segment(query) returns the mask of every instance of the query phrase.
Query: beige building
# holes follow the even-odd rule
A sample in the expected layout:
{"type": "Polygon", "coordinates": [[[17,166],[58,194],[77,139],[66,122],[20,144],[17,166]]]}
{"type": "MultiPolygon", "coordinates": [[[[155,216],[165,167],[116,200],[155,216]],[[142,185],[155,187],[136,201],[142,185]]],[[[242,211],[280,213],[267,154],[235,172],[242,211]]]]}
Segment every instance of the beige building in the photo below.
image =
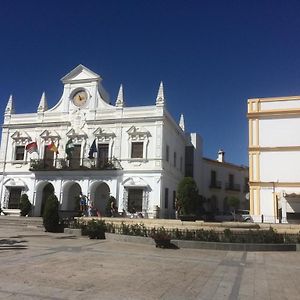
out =
{"type": "Polygon", "coordinates": [[[250,192],[250,212],[254,220],[258,222],[295,222],[300,220],[300,137],[299,131],[300,127],[300,96],[285,97],[248,99],[249,141],[249,170],[250,192]]]}

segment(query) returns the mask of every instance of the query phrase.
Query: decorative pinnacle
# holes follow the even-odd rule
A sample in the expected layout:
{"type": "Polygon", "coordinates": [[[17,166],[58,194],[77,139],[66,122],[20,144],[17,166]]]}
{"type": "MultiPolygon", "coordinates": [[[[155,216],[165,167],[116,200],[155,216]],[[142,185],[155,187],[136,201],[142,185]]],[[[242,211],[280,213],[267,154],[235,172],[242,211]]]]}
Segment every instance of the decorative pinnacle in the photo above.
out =
{"type": "Polygon", "coordinates": [[[5,114],[11,114],[15,113],[15,111],[13,101],[13,97],[14,96],[10,95],[5,111],[5,114]]]}
{"type": "Polygon", "coordinates": [[[180,115],[179,128],[180,126],[182,130],[185,131],[185,127],[184,116],[183,114],[180,115]]]}
{"type": "Polygon", "coordinates": [[[124,106],[124,102],[123,87],[121,83],[119,90],[115,105],[117,107],[122,107],[124,106]]]}
{"type": "Polygon", "coordinates": [[[48,110],[47,100],[46,99],[45,92],[42,93],[42,94],[38,108],[38,112],[44,112],[44,111],[48,110]]]}
{"type": "Polygon", "coordinates": [[[163,83],[161,80],[160,84],[156,100],[156,105],[159,106],[163,106],[165,102],[164,91],[163,83]]]}

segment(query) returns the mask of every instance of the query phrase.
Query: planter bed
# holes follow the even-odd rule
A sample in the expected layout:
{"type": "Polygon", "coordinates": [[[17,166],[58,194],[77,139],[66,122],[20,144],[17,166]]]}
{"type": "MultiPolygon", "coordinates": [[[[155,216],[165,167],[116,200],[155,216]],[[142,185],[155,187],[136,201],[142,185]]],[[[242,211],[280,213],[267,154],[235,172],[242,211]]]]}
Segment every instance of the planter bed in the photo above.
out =
{"type": "MultiPolygon", "coordinates": [[[[170,243],[175,245],[179,248],[202,249],[220,250],[235,251],[300,251],[300,244],[261,244],[239,243],[233,243],[211,242],[194,241],[182,240],[178,240],[172,239],[170,243]]],[[[110,233],[106,233],[106,238],[109,240],[113,240],[117,241],[138,243],[155,245],[154,239],[147,237],[133,236],[116,234],[110,233]]]]}

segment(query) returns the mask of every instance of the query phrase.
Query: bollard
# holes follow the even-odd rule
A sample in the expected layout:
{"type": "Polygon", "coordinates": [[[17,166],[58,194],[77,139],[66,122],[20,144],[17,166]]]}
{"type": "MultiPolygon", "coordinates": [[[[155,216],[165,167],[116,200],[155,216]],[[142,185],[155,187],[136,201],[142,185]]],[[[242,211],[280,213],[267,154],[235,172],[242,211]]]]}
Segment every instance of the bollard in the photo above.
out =
{"type": "Polygon", "coordinates": [[[261,218],[261,222],[264,223],[264,215],[262,213],[261,218]]]}

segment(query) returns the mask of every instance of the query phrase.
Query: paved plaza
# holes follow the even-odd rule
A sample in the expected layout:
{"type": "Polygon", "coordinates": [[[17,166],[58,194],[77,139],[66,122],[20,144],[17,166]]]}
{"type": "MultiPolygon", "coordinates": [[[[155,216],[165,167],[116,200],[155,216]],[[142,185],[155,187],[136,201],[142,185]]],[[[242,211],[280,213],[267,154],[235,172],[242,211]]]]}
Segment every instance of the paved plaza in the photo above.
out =
{"type": "Polygon", "coordinates": [[[240,252],[182,249],[159,249],[152,245],[120,242],[109,240],[90,240],[85,237],[74,237],[64,234],[53,234],[34,229],[30,230],[20,227],[1,227],[0,232],[0,271],[0,299],[125,299],[273,299],[299,299],[300,291],[300,252],[240,252]]]}

